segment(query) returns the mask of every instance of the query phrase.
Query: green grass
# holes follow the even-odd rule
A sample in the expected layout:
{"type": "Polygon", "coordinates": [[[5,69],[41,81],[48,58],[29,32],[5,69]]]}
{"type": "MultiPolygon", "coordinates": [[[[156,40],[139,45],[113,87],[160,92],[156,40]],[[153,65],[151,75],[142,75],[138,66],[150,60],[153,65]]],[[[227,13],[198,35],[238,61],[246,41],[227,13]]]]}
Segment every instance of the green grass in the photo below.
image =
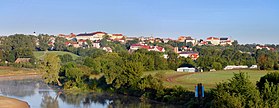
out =
{"type": "MultiPolygon", "coordinates": [[[[205,87],[206,90],[210,89],[215,87],[217,83],[223,82],[227,81],[233,77],[234,73],[244,72],[248,74],[251,82],[255,84],[260,78],[270,72],[275,72],[274,70],[270,71],[251,70],[225,70],[213,72],[207,72],[188,74],[184,72],[176,72],[172,70],[164,70],[162,71],[150,71],[143,73],[146,75],[150,74],[153,75],[154,75],[159,72],[164,72],[165,74],[163,78],[161,79],[164,81],[164,85],[167,87],[173,87],[176,85],[181,86],[189,90],[194,90],[195,85],[198,83],[202,83],[205,87]],[[173,76],[178,76],[180,77],[176,77],[172,79],[173,76]],[[171,79],[171,81],[168,80],[171,79]]],[[[278,72],[279,72],[279,71],[275,71],[278,72]]]]}
{"type": "MultiPolygon", "coordinates": [[[[58,55],[70,54],[73,58],[74,60],[80,56],[77,55],[69,52],[59,51],[47,51],[46,53],[54,53],[58,55]]],[[[43,58],[45,54],[45,51],[35,51],[33,52],[35,57],[38,59],[42,59],[43,58]]]]}

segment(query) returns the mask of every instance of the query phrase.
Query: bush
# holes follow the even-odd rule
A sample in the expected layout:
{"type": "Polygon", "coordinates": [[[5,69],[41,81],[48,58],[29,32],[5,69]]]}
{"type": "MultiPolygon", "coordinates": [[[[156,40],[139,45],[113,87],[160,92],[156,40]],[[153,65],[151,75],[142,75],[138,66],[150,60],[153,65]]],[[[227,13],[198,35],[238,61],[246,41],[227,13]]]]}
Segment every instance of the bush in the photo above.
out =
{"type": "Polygon", "coordinates": [[[275,86],[276,85],[279,83],[279,73],[277,72],[271,72],[273,73],[269,73],[259,79],[261,80],[257,82],[257,87],[258,87],[260,91],[262,91],[265,85],[263,85],[267,82],[265,81],[268,81],[270,86],[272,82],[275,86]]]}

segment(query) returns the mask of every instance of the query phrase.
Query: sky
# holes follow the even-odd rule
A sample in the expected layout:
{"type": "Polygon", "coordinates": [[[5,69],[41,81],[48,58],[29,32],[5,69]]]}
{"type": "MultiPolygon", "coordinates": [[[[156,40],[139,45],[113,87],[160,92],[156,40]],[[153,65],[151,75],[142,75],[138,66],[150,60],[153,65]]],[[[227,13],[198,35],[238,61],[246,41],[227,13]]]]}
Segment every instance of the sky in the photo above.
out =
{"type": "Polygon", "coordinates": [[[104,31],[108,33],[122,33],[128,36],[148,36],[169,38],[176,39],[180,36],[191,36],[197,39],[204,39],[209,36],[222,37],[230,37],[242,43],[279,44],[279,0],[0,0],[0,35],[9,35],[17,33],[31,34],[35,31],[37,33],[52,34],[56,35],[60,33],[68,34],[71,33],[79,33],[100,31],[104,31]]]}

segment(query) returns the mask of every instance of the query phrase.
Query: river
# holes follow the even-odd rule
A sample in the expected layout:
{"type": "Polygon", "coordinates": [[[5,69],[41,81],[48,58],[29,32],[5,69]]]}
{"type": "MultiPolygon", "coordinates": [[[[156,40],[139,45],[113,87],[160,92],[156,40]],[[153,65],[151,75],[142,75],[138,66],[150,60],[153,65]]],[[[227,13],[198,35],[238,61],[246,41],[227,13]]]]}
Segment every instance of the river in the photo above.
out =
{"type": "Polygon", "coordinates": [[[55,87],[52,87],[46,84],[42,80],[31,78],[33,79],[10,80],[0,80],[0,95],[14,98],[22,100],[28,102],[31,108],[176,108],[180,106],[167,105],[160,103],[149,101],[142,102],[139,98],[134,97],[115,94],[105,93],[101,93],[87,92],[89,93],[78,92],[70,93],[64,92],[55,87]]]}

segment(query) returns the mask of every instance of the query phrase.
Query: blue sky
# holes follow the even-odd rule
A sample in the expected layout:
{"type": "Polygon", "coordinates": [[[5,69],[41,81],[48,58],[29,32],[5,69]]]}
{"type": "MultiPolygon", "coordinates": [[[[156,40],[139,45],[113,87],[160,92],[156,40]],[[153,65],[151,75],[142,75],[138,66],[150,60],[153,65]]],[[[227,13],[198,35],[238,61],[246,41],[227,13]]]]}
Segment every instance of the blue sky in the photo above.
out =
{"type": "Polygon", "coordinates": [[[148,36],[152,35],[155,37],[170,37],[174,39],[182,35],[191,36],[198,39],[213,36],[219,37],[228,36],[238,40],[241,43],[270,43],[279,44],[279,0],[97,0],[15,0],[2,0],[0,3],[0,35],[8,35],[16,33],[20,33],[31,34],[34,30],[38,33],[58,34],[59,33],[76,33],[100,31],[104,31],[110,33],[122,33],[129,36],[148,36]]]}

